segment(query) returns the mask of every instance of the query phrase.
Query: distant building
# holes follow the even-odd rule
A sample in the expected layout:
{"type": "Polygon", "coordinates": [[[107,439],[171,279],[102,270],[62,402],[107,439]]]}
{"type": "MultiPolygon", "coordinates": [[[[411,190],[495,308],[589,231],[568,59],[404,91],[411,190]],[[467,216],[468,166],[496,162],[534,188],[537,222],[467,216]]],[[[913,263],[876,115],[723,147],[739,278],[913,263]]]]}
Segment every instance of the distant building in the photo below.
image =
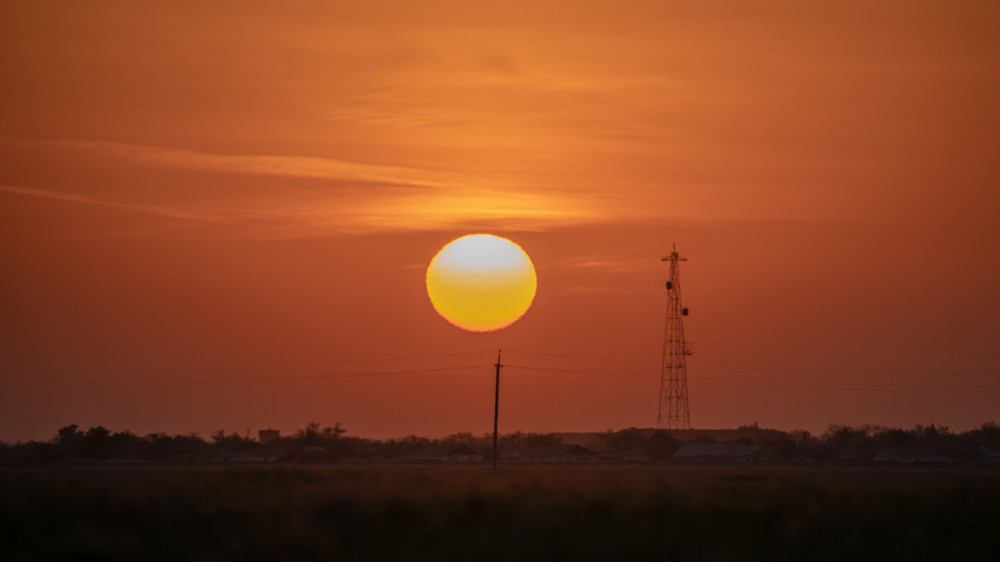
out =
{"type": "MultiPolygon", "coordinates": [[[[498,448],[498,459],[502,461],[517,461],[521,459],[521,453],[516,448],[509,445],[500,445],[498,448]]],[[[492,459],[492,447],[485,456],[488,459],[492,459]]]]}
{"type": "Polygon", "coordinates": [[[589,449],[577,444],[571,445],[558,445],[542,446],[531,451],[527,454],[527,458],[532,461],[538,462],[557,463],[580,463],[595,462],[598,458],[596,454],[589,449]]]}
{"type": "Polygon", "coordinates": [[[683,462],[713,462],[717,463],[750,462],[753,458],[753,452],[751,447],[744,443],[718,443],[690,442],[682,445],[673,456],[673,460],[683,462]]]}
{"type": "Polygon", "coordinates": [[[982,459],[988,462],[996,463],[1000,463],[1000,450],[994,450],[984,446],[980,448],[982,459]]]}
{"type": "Polygon", "coordinates": [[[433,445],[423,448],[408,456],[407,459],[413,462],[428,463],[468,463],[481,462],[484,456],[465,445],[452,445],[444,444],[442,445],[433,445]]]}
{"type": "Polygon", "coordinates": [[[874,458],[874,462],[880,462],[904,464],[925,463],[943,463],[955,462],[951,459],[943,456],[930,448],[910,447],[883,447],[874,458]]]}
{"type": "Polygon", "coordinates": [[[258,439],[261,444],[268,444],[273,443],[279,440],[280,436],[279,430],[269,429],[264,430],[258,430],[258,439]]]}
{"type": "Polygon", "coordinates": [[[626,462],[633,462],[643,463],[652,461],[652,456],[649,450],[646,446],[640,446],[629,450],[620,452],[614,455],[613,456],[618,460],[626,462]]]}

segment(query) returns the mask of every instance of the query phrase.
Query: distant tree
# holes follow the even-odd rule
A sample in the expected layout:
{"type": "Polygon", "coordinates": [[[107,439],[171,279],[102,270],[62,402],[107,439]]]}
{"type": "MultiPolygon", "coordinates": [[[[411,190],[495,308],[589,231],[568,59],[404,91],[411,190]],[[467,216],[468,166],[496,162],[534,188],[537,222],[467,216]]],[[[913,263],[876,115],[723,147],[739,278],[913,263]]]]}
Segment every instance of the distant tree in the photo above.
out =
{"type": "Polygon", "coordinates": [[[173,438],[164,433],[152,433],[145,436],[144,440],[145,444],[141,453],[141,458],[158,461],[164,461],[171,457],[174,453],[172,445],[173,438]]]}
{"type": "Polygon", "coordinates": [[[183,435],[170,436],[164,433],[154,433],[148,435],[144,438],[143,457],[149,460],[164,461],[172,459],[193,459],[201,457],[209,451],[209,445],[198,434],[194,433],[183,435]]]}
{"type": "Polygon", "coordinates": [[[557,435],[550,433],[517,432],[504,435],[500,439],[500,444],[512,447],[522,454],[543,446],[556,445],[561,444],[561,441],[557,435]]]}
{"type": "MultiPolygon", "coordinates": [[[[303,428],[298,430],[290,437],[281,441],[292,448],[287,454],[291,458],[315,460],[336,460],[360,455],[362,443],[360,439],[343,437],[347,430],[338,422],[331,426],[323,427],[319,422],[310,422],[303,428]]],[[[378,450],[370,445],[365,451],[366,455],[379,455],[378,450]]]]}
{"type": "Polygon", "coordinates": [[[878,441],[877,436],[887,431],[884,427],[867,424],[855,428],[847,425],[831,424],[821,438],[825,445],[822,458],[826,460],[842,459],[861,460],[870,460],[876,455],[881,446],[878,441]]]}
{"type": "Polygon", "coordinates": [[[83,443],[81,450],[81,456],[88,458],[108,458],[113,450],[113,443],[111,439],[111,432],[102,426],[97,426],[89,429],[84,436],[83,443]]]}
{"type": "Polygon", "coordinates": [[[653,460],[669,460],[680,447],[680,442],[674,438],[669,431],[658,429],[651,434],[646,440],[646,446],[649,457],[653,460]]]}
{"type": "Polygon", "coordinates": [[[70,425],[60,428],[53,440],[53,442],[62,454],[72,455],[76,455],[83,443],[84,437],[84,432],[78,431],[78,427],[75,423],[70,425]]]}
{"type": "Polygon", "coordinates": [[[699,442],[714,443],[718,441],[713,435],[707,433],[701,432],[697,432],[695,440],[699,442]]]}
{"type": "Polygon", "coordinates": [[[57,444],[77,443],[81,441],[84,435],[83,432],[77,431],[78,427],[76,424],[71,424],[59,429],[54,440],[57,444]]]}
{"type": "Polygon", "coordinates": [[[309,422],[306,427],[297,431],[293,439],[298,445],[305,446],[319,446],[322,440],[321,425],[317,422],[309,422]]]}
{"type": "Polygon", "coordinates": [[[31,441],[21,445],[22,456],[23,460],[28,463],[42,463],[63,460],[72,456],[64,447],[52,442],[46,443],[31,441]]]}
{"type": "Polygon", "coordinates": [[[642,445],[644,440],[644,432],[636,427],[632,427],[623,429],[606,436],[605,441],[609,450],[614,451],[628,451],[636,448],[642,445]]]}
{"type": "Polygon", "coordinates": [[[338,421],[332,426],[322,427],[320,423],[314,421],[307,424],[305,428],[300,429],[292,436],[291,441],[296,445],[303,447],[312,447],[327,446],[332,444],[342,436],[346,431],[338,421]]]}
{"type": "Polygon", "coordinates": [[[478,440],[471,432],[457,432],[442,439],[443,443],[458,445],[462,445],[471,446],[475,445],[478,440]]]}
{"type": "Polygon", "coordinates": [[[389,441],[394,445],[395,452],[395,456],[402,456],[416,452],[420,449],[432,444],[431,440],[427,438],[414,435],[409,435],[401,439],[389,441]]]}
{"type": "Polygon", "coordinates": [[[896,428],[885,428],[874,435],[875,440],[882,446],[894,447],[915,446],[917,442],[917,436],[914,432],[896,428]]]}
{"type": "Polygon", "coordinates": [[[785,432],[771,431],[767,431],[766,433],[762,433],[755,444],[763,449],[770,450],[776,458],[784,460],[792,459],[799,456],[799,449],[800,445],[791,434],[785,432]]]}
{"type": "Polygon", "coordinates": [[[991,421],[981,424],[979,428],[966,432],[962,437],[964,442],[968,447],[980,450],[984,448],[995,450],[1000,449],[1000,426],[991,421]]]}
{"type": "Polygon", "coordinates": [[[325,441],[332,441],[337,439],[347,431],[343,428],[339,422],[336,422],[333,427],[328,426],[324,428],[321,433],[325,441]]]}
{"type": "Polygon", "coordinates": [[[258,446],[258,443],[249,437],[242,436],[233,431],[227,435],[224,430],[220,429],[213,433],[211,437],[214,446],[217,450],[224,451],[237,451],[258,446]]]}
{"type": "Polygon", "coordinates": [[[1000,425],[992,421],[983,423],[980,427],[979,430],[994,447],[1000,445],[1000,425]]]}
{"type": "Polygon", "coordinates": [[[1000,427],[993,421],[981,424],[978,428],[966,432],[956,437],[960,453],[956,453],[952,448],[947,452],[957,459],[980,460],[991,450],[1000,450],[1000,427]]]}

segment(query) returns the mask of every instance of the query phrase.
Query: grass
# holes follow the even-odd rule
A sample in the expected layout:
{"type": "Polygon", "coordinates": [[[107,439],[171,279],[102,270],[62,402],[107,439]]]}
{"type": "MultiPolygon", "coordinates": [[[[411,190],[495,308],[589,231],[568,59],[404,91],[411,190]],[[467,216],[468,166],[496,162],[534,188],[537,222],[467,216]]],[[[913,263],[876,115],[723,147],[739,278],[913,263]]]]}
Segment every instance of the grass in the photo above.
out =
{"type": "Polygon", "coordinates": [[[0,469],[0,559],[7,560],[535,560],[567,559],[600,560],[889,560],[993,560],[1000,529],[1000,470],[984,468],[810,468],[615,466],[513,466],[492,475],[485,466],[333,466],[16,468],[0,469]]]}

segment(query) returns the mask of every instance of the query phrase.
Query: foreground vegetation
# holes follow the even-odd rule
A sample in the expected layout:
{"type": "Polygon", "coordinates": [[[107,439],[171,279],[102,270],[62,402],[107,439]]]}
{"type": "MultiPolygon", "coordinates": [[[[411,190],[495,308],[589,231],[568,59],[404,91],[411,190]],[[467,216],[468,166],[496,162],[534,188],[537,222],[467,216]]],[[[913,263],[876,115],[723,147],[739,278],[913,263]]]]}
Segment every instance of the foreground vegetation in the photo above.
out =
{"type": "Polygon", "coordinates": [[[481,466],[206,466],[82,467],[9,467],[0,469],[0,540],[4,560],[377,560],[613,560],[994,560],[1000,525],[1000,477],[995,468],[798,468],[627,466],[515,466],[493,474],[481,466]]]}

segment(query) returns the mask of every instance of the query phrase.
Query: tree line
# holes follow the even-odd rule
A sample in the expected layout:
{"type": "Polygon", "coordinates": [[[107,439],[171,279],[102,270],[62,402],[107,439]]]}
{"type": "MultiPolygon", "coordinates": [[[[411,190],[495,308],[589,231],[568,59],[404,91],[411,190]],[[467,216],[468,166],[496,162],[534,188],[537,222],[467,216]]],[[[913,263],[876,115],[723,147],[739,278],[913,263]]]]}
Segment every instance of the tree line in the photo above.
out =
{"type": "MultiPolygon", "coordinates": [[[[380,461],[404,458],[433,445],[463,446],[486,456],[492,454],[492,435],[462,432],[436,439],[411,435],[401,438],[379,440],[350,436],[339,423],[327,427],[313,421],[292,434],[264,444],[247,434],[218,430],[206,439],[195,433],[176,435],[155,432],[141,437],[129,431],[113,432],[99,425],[83,431],[76,425],[61,427],[50,440],[0,444],[0,462],[7,464],[27,464],[81,461],[119,462],[205,462],[239,460],[301,461],[380,461]]],[[[928,449],[953,460],[969,462],[995,460],[1000,450],[1000,425],[989,421],[970,431],[954,432],[943,426],[921,425],[906,429],[869,425],[856,426],[830,425],[821,436],[804,431],[790,432],[746,426],[734,430],[702,431],[684,439],[702,442],[739,442],[752,446],[759,458],[790,462],[799,461],[818,462],[871,461],[884,447],[928,449]]],[[[681,441],[667,430],[633,428],[590,434],[588,447],[611,458],[637,450],[649,461],[668,461],[681,445],[681,441]]],[[[562,436],[556,433],[517,432],[501,435],[499,443],[502,454],[524,455],[539,447],[564,444],[562,436]]]]}
{"type": "MultiPolygon", "coordinates": [[[[197,433],[173,435],[153,432],[142,437],[129,431],[113,432],[102,426],[96,426],[84,431],[74,424],[60,428],[50,440],[21,442],[11,444],[0,442],[0,464],[82,461],[207,462],[259,458],[263,460],[299,461],[379,460],[404,457],[428,446],[445,444],[466,445],[485,452],[487,441],[492,448],[492,436],[488,434],[476,436],[470,433],[457,433],[437,440],[413,435],[401,438],[381,440],[348,436],[339,422],[330,427],[313,421],[290,435],[280,437],[269,443],[262,443],[250,435],[218,430],[205,439],[197,433]]],[[[556,434],[515,432],[501,437],[501,445],[524,453],[538,446],[560,443],[556,434]]]]}

